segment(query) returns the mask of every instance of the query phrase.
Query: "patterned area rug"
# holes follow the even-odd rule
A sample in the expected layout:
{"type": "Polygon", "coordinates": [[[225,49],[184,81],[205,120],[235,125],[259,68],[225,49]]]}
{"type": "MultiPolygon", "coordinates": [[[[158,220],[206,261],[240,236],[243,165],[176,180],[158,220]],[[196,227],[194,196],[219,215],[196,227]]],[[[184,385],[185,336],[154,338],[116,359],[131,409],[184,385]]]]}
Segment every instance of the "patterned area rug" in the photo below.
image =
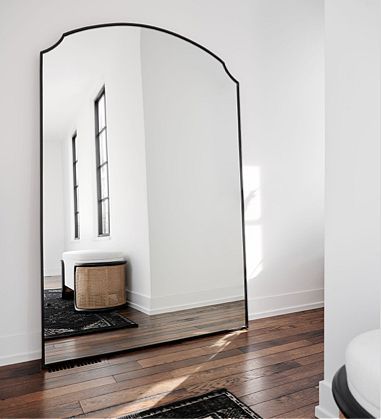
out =
{"type": "Polygon", "coordinates": [[[187,399],[174,403],[125,416],[118,419],[133,419],[156,418],[178,418],[209,419],[245,419],[250,418],[261,419],[261,417],[253,411],[231,393],[225,389],[221,389],[203,395],[187,399]]]}
{"type": "Polygon", "coordinates": [[[73,300],[61,299],[61,289],[50,289],[44,291],[44,333],[45,339],[51,339],[100,332],[117,329],[134,327],[138,327],[138,324],[130,320],[121,314],[117,310],[94,312],[80,312],[75,310],[73,300]]]}

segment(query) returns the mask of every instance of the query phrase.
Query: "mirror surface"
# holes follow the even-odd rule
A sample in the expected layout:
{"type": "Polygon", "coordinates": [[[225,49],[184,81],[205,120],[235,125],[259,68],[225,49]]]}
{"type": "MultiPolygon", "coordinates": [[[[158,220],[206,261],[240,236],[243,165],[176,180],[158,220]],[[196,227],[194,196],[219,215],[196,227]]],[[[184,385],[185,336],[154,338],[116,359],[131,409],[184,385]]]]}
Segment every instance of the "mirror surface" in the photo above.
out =
{"type": "Polygon", "coordinates": [[[237,95],[237,84],[228,74],[220,61],[193,43],[160,30],[133,26],[110,26],[77,32],[65,37],[58,45],[42,54],[43,173],[43,333],[45,364],[104,354],[227,330],[236,330],[246,326],[246,314],[237,95]]]}

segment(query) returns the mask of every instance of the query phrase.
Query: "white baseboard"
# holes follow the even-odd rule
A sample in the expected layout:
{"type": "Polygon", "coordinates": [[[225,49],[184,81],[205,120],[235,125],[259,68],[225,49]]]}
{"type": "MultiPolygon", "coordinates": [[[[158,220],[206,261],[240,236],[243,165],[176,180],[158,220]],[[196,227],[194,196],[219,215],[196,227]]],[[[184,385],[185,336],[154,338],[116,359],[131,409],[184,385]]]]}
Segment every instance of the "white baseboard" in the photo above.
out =
{"type": "Polygon", "coordinates": [[[286,293],[275,295],[259,297],[249,300],[249,319],[251,320],[268,317],[302,311],[324,307],[324,289],[314,289],[312,290],[299,291],[291,293],[286,293]]]}
{"type": "Polygon", "coordinates": [[[315,407],[315,416],[320,419],[337,418],[339,417],[339,411],[333,397],[331,388],[331,384],[328,380],[324,380],[319,382],[319,405],[315,407]]]}
{"type": "Polygon", "coordinates": [[[319,405],[315,407],[315,417],[319,419],[326,419],[333,418],[337,418],[340,416],[334,416],[323,408],[323,407],[319,405]]]}
{"type": "Polygon", "coordinates": [[[3,356],[0,357],[0,367],[3,366],[15,364],[28,361],[39,360],[41,359],[41,350],[36,351],[20,353],[11,355],[3,356]]]}
{"type": "MultiPolygon", "coordinates": [[[[149,315],[153,315],[178,311],[218,304],[237,301],[245,299],[242,295],[235,295],[227,297],[223,296],[225,290],[221,288],[220,292],[215,291],[215,298],[212,297],[213,291],[201,292],[183,295],[183,294],[158,297],[151,298],[147,295],[132,291],[127,291],[127,299],[131,307],[149,315]]],[[[225,292],[226,296],[230,294],[225,292]]]]}
{"type": "Polygon", "coordinates": [[[0,366],[8,365],[39,359],[41,359],[41,332],[34,332],[34,333],[0,336],[0,366]],[[19,352],[19,348],[23,348],[25,351],[19,352]]]}

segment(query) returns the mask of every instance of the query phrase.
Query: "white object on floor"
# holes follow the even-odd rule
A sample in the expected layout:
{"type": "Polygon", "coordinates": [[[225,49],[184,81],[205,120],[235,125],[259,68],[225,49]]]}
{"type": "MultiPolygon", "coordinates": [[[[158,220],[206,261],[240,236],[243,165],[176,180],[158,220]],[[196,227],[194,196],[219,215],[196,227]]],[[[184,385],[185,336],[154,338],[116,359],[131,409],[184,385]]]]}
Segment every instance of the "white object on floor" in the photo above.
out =
{"type": "Polygon", "coordinates": [[[381,374],[381,329],[369,331],[357,336],[351,341],[346,350],[345,364],[346,368],[348,388],[354,397],[363,408],[369,413],[376,418],[380,417],[381,374]]]}
{"type": "Polygon", "coordinates": [[[76,266],[87,263],[94,263],[111,262],[124,261],[125,259],[122,252],[113,251],[93,250],[79,250],[77,251],[67,251],[62,253],[62,258],[64,262],[65,272],[65,285],[73,290],[74,290],[74,270],[76,266]]]}

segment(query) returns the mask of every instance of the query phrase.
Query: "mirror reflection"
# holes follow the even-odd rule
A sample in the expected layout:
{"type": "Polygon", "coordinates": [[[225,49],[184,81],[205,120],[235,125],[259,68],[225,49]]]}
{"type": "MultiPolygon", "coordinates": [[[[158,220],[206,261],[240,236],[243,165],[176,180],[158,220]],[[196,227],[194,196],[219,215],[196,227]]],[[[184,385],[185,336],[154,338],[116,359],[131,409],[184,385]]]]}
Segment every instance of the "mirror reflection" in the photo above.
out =
{"type": "Polygon", "coordinates": [[[104,354],[244,327],[246,323],[237,102],[237,86],[216,58],[192,43],[162,31],[132,26],[112,26],[82,31],[67,36],[54,48],[44,53],[42,69],[43,114],[43,313],[45,364],[104,354]]]}

